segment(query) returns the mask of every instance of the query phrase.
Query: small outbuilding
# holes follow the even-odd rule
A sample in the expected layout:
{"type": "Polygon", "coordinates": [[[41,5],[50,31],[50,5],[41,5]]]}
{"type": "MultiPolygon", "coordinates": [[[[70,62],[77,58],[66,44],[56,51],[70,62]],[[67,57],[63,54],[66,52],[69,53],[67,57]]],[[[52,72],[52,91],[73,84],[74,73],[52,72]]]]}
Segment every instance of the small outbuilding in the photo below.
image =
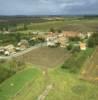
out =
{"type": "Polygon", "coordinates": [[[80,44],[80,50],[86,50],[87,48],[87,47],[86,43],[84,43],[80,42],[79,46],[80,44]]]}

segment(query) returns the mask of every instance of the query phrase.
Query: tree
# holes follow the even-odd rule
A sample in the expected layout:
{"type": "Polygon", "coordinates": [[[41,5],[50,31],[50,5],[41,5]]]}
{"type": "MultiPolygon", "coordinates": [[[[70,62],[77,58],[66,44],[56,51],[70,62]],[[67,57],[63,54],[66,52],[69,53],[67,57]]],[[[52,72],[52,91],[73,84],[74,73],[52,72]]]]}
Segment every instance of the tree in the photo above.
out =
{"type": "Polygon", "coordinates": [[[69,37],[69,41],[80,41],[81,40],[80,37],[76,37],[78,36],[74,37],[69,37]]]}
{"type": "Polygon", "coordinates": [[[58,33],[62,33],[62,30],[60,29],[57,30],[58,33]]]}
{"type": "Polygon", "coordinates": [[[53,28],[50,28],[50,32],[56,33],[54,32],[57,31],[53,28]]]}
{"type": "Polygon", "coordinates": [[[67,47],[67,50],[70,50],[68,51],[72,50],[73,47],[70,43],[67,47]]]}
{"type": "Polygon", "coordinates": [[[95,47],[95,42],[94,38],[90,37],[92,38],[89,38],[88,43],[88,47],[93,48],[91,47],[95,47]]]}
{"type": "Polygon", "coordinates": [[[26,24],[24,24],[23,27],[24,30],[27,30],[28,29],[26,24]]]}
{"type": "Polygon", "coordinates": [[[94,33],[88,40],[88,47],[96,47],[94,46],[98,45],[98,33],[94,33]]]}

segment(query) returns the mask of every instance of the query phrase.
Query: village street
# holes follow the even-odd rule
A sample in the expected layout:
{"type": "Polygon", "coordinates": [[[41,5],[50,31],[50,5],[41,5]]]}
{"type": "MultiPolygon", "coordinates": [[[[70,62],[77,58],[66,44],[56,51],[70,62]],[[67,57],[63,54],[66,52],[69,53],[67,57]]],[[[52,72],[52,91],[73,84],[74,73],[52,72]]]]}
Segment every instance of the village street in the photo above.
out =
{"type": "Polygon", "coordinates": [[[41,47],[46,46],[46,43],[42,43],[38,44],[29,48],[26,49],[17,53],[13,54],[12,54],[9,56],[0,56],[0,59],[6,59],[4,60],[8,59],[12,59],[11,58],[20,56],[29,52],[33,50],[34,49],[41,47]]]}

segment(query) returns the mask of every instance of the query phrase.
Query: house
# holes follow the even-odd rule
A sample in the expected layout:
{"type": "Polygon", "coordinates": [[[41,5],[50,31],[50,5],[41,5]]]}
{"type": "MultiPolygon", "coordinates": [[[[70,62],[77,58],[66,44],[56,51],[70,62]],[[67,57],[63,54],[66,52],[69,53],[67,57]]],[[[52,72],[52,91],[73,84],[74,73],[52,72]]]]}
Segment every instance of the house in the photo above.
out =
{"type": "Polygon", "coordinates": [[[9,51],[5,51],[4,54],[5,56],[9,56],[10,54],[10,52],[9,51]]]}
{"type": "Polygon", "coordinates": [[[47,42],[47,46],[56,46],[56,42],[57,44],[58,42],[56,35],[55,37],[50,36],[52,37],[47,37],[46,42],[47,42]]]}
{"type": "Polygon", "coordinates": [[[48,41],[47,44],[47,46],[56,46],[56,44],[52,41],[48,41]]]}
{"type": "Polygon", "coordinates": [[[62,35],[64,34],[60,34],[59,36],[58,34],[58,40],[60,44],[60,47],[66,47],[66,45],[68,41],[68,39],[67,38],[62,35]]]}
{"type": "Polygon", "coordinates": [[[87,36],[88,38],[92,36],[93,32],[87,32],[87,36]]]}
{"type": "Polygon", "coordinates": [[[53,33],[54,32],[49,32],[47,36],[46,37],[47,46],[56,46],[57,42],[58,44],[57,34],[53,33]]]}
{"type": "Polygon", "coordinates": [[[79,37],[82,39],[85,39],[87,35],[87,34],[80,32],[78,36],[79,37]]]}
{"type": "Polygon", "coordinates": [[[17,45],[21,50],[23,50],[29,47],[29,42],[26,40],[24,39],[20,41],[17,45]]]}
{"type": "MultiPolygon", "coordinates": [[[[12,53],[17,52],[15,50],[15,46],[12,44],[10,44],[6,46],[5,45],[4,50],[10,52],[8,53],[12,53]]],[[[5,53],[6,53],[6,52],[5,51],[5,53]]]]}
{"type": "Polygon", "coordinates": [[[80,50],[86,50],[87,48],[87,47],[86,43],[80,42],[79,45],[80,46],[80,50]]]}

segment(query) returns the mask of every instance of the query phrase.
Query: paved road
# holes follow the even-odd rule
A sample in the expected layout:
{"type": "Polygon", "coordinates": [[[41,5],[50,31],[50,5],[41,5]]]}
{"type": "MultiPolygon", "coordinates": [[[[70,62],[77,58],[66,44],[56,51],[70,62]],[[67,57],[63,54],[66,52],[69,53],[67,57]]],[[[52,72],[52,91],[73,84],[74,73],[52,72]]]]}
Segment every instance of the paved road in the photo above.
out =
{"type": "Polygon", "coordinates": [[[19,52],[15,54],[13,54],[9,56],[0,56],[0,59],[6,59],[4,60],[9,59],[10,59],[14,57],[17,57],[24,54],[29,52],[33,50],[34,49],[41,47],[46,46],[46,43],[40,43],[42,44],[38,44],[29,48],[19,52]]]}

